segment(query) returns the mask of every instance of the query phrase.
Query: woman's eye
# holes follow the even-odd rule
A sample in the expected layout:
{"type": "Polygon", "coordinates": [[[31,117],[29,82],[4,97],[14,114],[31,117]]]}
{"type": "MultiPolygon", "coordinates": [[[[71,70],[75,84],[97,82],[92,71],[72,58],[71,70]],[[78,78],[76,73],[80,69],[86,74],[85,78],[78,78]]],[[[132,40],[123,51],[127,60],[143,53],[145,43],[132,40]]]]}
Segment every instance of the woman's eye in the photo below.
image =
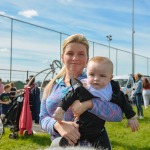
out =
{"type": "Polygon", "coordinates": [[[73,53],[68,53],[68,55],[73,55],[73,53]]]}

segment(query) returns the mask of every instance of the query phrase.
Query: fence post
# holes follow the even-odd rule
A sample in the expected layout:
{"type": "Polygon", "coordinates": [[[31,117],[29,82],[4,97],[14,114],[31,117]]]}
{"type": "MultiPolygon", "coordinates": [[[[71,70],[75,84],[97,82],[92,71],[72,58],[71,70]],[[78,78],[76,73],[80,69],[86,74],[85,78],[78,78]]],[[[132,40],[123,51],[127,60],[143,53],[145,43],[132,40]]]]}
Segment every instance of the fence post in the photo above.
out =
{"type": "Polygon", "coordinates": [[[29,71],[27,69],[27,78],[25,79],[28,79],[28,73],[29,71]]]}
{"type": "Polygon", "coordinates": [[[11,17],[11,42],[10,55],[10,81],[11,83],[12,73],[12,48],[13,40],[12,42],[13,38],[13,19],[11,17]]]}
{"type": "Polygon", "coordinates": [[[118,54],[118,50],[116,48],[116,77],[118,73],[117,67],[118,69],[117,60],[118,54]]]}
{"type": "Polygon", "coordinates": [[[93,43],[93,58],[94,56],[94,41],[93,43]]]}
{"type": "Polygon", "coordinates": [[[62,33],[60,31],[60,63],[61,61],[61,43],[62,37],[62,33]]]}

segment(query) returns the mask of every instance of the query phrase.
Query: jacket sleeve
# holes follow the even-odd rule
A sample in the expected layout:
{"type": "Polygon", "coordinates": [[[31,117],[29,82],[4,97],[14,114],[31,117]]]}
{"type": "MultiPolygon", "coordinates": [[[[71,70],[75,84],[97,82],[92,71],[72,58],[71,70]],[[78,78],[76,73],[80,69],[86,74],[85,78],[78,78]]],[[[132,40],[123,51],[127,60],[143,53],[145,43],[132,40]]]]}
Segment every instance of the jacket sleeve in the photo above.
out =
{"type": "Polygon", "coordinates": [[[119,98],[119,99],[122,103],[122,104],[121,108],[123,112],[124,112],[127,119],[129,119],[133,117],[133,115],[134,117],[136,113],[134,112],[132,107],[128,101],[126,99],[123,92],[121,91],[119,98]]]}
{"type": "Polygon", "coordinates": [[[46,100],[42,100],[41,103],[40,116],[40,120],[41,128],[47,132],[51,135],[57,135],[58,134],[54,129],[53,127],[56,121],[57,120],[55,120],[51,117],[50,116],[48,112],[47,113],[46,104],[46,100]]]}
{"type": "MultiPolygon", "coordinates": [[[[56,122],[57,121],[52,118],[53,110],[54,109],[50,109],[49,111],[49,106],[50,106],[52,101],[50,98],[50,101],[46,100],[42,100],[41,102],[40,111],[40,116],[39,114],[40,122],[39,120],[42,129],[44,130],[51,135],[51,140],[54,136],[58,135],[58,131],[57,133],[54,129],[54,125],[56,122]]],[[[53,92],[56,87],[55,85],[53,88],[53,92]]]]}
{"type": "Polygon", "coordinates": [[[93,108],[89,111],[92,113],[96,115],[102,119],[109,122],[118,122],[122,121],[123,116],[122,113],[122,112],[119,106],[113,103],[106,101],[101,101],[100,99],[96,98],[95,98],[92,100],[93,104],[93,108]]]}
{"type": "Polygon", "coordinates": [[[134,112],[132,107],[125,97],[124,93],[120,90],[120,87],[117,82],[116,82],[112,80],[111,82],[113,93],[111,102],[117,104],[119,106],[120,106],[121,109],[123,113],[125,113],[126,118],[129,119],[133,117],[133,115],[134,117],[136,113],[134,112]]]}

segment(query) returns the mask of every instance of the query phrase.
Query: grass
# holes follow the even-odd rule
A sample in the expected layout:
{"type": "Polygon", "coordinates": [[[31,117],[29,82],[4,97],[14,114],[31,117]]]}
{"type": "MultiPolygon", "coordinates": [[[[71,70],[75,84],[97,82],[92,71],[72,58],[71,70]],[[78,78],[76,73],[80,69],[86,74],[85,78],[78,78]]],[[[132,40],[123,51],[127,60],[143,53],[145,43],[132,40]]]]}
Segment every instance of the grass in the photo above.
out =
{"type": "Polygon", "coordinates": [[[42,133],[32,135],[24,136],[20,136],[16,139],[11,139],[9,138],[9,134],[11,133],[9,128],[5,128],[5,134],[0,141],[0,149],[7,150],[37,150],[46,148],[50,146],[50,138],[48,134],[42,133]]]}
{"type": "MultiPolygon", "coordinates": [[[[110,140],[112,144],[113,150],[150,150],[150,108],[146,110],[144,110],[144,118],[143,120],[139,120],[140,127],[138,132],[131,132],[131,130],[130,128],[126,128],[127,120],[125,119],[120,123],[106,123],[106,127],[110,140]]],[[[20,136],[16,139],[9,139],[9,135],[10,133],[9,128],[5,128],[6,133],[5,134],[0,141],[0,149],[7,150],[38,150],[43,149],[49,147],[50,143],[50,139],[48,134],[43,133],[37,134],[32,135],[34,136],[20,136]]]]}
{"type": "MultiPolygon", "coordinates": [[[[122,119],[124,120],[120,123],[108,123],[107,121],[106,126],[107,130],[113,149],[114,150],[150,150],[150,108],[148,109],[143,109],[144,113],[144,119],[139,120],[139,131],[137,132],[131,132],[131,130],[130,128],[126,128],[127,123],[127,119],[122,119]]],[[[134,108],[135,110],[135,107],[134,108]]]]}

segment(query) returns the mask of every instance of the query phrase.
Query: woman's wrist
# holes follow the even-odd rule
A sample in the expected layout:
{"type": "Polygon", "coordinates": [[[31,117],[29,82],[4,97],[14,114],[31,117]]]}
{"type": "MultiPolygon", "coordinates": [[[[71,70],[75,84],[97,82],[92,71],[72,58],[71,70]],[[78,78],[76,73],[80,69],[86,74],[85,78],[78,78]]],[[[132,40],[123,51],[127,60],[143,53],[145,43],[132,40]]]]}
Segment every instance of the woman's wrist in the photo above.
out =
{"type": "Polygon", "coordinates": [[[65,121],[56,121],[56,122],[53,127],[55,132],[58,132],[60,127],[64,122],[65,121]]]}
{"type": "Polygon", "coordinates": [[[88,109],[92,109],[93,107],[93,105],[92,100],[87,100],[89,101],[85,101],[85,105],[86,111],[88,109]]]}
{"type": "Polygon", "coordinates": [[[59,133],[58,132],[57,130],[59,126],[58,121],[56,121],[53,127],[55,132],[59,133]]]}

